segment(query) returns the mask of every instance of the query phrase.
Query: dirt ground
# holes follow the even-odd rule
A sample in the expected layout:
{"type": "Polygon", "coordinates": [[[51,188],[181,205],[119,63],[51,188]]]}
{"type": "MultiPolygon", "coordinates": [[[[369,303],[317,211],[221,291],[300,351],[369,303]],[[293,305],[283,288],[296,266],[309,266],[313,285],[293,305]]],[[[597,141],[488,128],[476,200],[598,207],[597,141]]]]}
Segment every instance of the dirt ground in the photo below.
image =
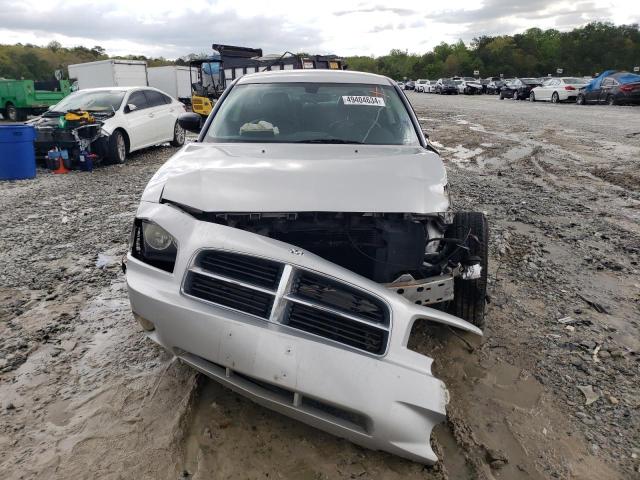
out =
{"type": "Polygon", "coordinates": [[[447,383],[451,397],[448,422],[437,428],[431,439],[442,461],[429,468],[382,453],[365,450],[262,408],[191,371],[143,337],[130,314],[120,263],[140,194],[150,176],[175,150],[162,146],[133,155],[128,164],[57,176],[39,170],[36,180],[0,183],[0,476],[4,479],[157,479],[527,479],[640,479],[640,266],[640,108],[538,104],[498,99],[494,96],[443,96],[409,93],[420,120],[447,163],[456,210],[483,210],[491,220],[491,255],[488,326],[482,339],[417,324],[410,340],[411,347],[434,358],[434,372],[447,383]]]}

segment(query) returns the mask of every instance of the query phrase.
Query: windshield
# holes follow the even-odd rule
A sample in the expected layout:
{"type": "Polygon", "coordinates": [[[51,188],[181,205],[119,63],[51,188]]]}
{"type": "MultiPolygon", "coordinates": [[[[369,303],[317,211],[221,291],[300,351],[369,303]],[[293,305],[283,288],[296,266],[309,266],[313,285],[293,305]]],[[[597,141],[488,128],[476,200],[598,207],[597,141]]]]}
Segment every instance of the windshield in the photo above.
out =
{"type": "Polygon", "coordinates": [[[407,109],[393,86],[360,84],[318,83],[270,83],[266,84],[247,84],[235,86],[223,102],[212,121],[205,138],[205,142],[337,143],[374,144],[383,145],[419,145],[419,140],[407,109]]]}
{"type": "Polygon", "coordinates": [[[72,93],[50,109],[53,111],[65,112],[71,110],[83,110],[99,112],[111,112],[120,108],[125,92],[117,90],[102,90],[100,91],[80,91],[72,93]]]}

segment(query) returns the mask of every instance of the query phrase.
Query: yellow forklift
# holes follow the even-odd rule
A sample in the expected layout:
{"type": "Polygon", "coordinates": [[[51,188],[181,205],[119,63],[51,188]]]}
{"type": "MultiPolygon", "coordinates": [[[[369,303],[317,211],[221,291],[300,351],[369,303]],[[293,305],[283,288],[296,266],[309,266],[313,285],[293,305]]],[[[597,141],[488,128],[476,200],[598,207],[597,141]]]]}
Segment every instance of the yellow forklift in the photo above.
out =
{"type": "Polygon", "coordinates": [[[215,103],[224,91],[228,83],[246,74],[264,71],[299,69],[346,69],[346,64],[343,58],[335,55],[303,55],[286,52],[281,55],[271,55],[263,56],[262,49],[258,49],[218,44],[213,44],[212,49],[219,53],[207,58],[190,61],[190,69],[192,93],[191,103],[193,112],[199,114],[204,120],[211,112],[215,103]]]}

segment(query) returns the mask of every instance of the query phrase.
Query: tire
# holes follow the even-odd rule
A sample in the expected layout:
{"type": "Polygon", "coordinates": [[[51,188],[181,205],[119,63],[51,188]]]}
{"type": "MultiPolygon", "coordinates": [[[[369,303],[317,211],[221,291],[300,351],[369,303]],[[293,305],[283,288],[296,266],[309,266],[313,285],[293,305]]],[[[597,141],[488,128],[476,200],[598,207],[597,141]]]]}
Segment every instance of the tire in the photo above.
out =
{"type": "Polygon", "coordinates": [[[533,93],[532,91],[529,96],[529,101],[532,102],[536,102],[535,95],[534,91],[533,93]]]}
{"type": "Polygon", "coordinates": [[[576,99],[576,104],[579,105],[586,105],[586,101],[584,95],[580,94],[579,93],[576,99]]]}
{"type": "Polygon", "coordinates": [[[613,95],[608,95],[606,100],[606,104],[611,106],[616,105],[616,101],[613,95]]]}
{"type": "Polygon", "coordinates": [[[174,128],[174,135],[173,139],[170,143],[172,147],[180,147],[184,145],[185,141],[185,133],[184,129],[180,126],[178,122],[176,121],[174,128]]]}
{"type": "MultiPolygon", "coordinates": [[[[446,237],[464,239],[468,234],[476,236],[479,242],[470,240],[468,244],[470,248],[469,254],[480,258],[481,276],[475,280],[463,280],[460,276],[454,279],[454,299],[449,302],[448,312],[465,320],[480,328],[485,327],[485,313],[488,266],[488,242],[489,238],[488,223],[485,215],[479,212],[457,212],[454,217],[453,223],[447,227],[446,237]]],[[[454,262],[459,261],[459,257],[455,255],[451,258],[454,262]]]]}
{"type": "Polygon", "coordinates": [[[504,96],[502,92],[499,94],[499,99],[502,100],[504,100],[504,96]]]}
{"type": "Polygon", "coordinates": [[[18,121],[18,110],[12,103],[8,102],[5,107],[6,117],[7,120],[14,122],[18,121]]]}
{"type": "Polygon", "coordinates": [[[516,90],[516,92],[514,92],[512,99],[515,100],[519,100],[519,94],[516,90]]]}
{"type": "Polygon", "coordinates": [[[552,94],[551,101],[553,103],[559,103],[559,96],[557,92],[555,92],[552,94]]]}
{"type": "Polygon", "coordinates": [[[125,164],[126,158],[128,152],[126,139],[124,133],[120,130],[116,130],[111,136],[109,140],[108,153],[109,161],[114,164],[125,164]]]}

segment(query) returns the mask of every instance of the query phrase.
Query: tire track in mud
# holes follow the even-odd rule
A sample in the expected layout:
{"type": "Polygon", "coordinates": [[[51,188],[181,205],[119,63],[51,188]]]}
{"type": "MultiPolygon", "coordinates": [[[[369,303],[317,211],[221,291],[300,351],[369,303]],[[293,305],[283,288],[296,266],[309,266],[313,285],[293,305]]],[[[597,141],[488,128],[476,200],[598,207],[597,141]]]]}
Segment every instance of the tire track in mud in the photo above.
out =
{"type": "MultiPolygon", "coordinates": [[[[570,150],[586,132],[561,138],[541,138],[537,124],[534,128],[509,124],[510,117],[484,115],[480,121],[465,108],[470,102],[412,95],[411,99],[422,117],[430,116],[431,138],[442,145],[457,209],[484,209],[489,216],[492,233],[492,275],[490,282],[489,329],[475,359],[456,358],[451,367],[477,362],[479,376],[464,370],[457,376],[449,370],[438,370],[452,392],[450,423],[462,423],[463,440],[481,448],[468,447],[471,462],[479,466],[481,478],[492,478],[493,473],[482,461],[483,446],[505,445],[508,459],[514,459],[518,470],[496,472],[509,478],[628,478],[638,467],[633,448],[640,429],[630,412],[637,408],[637,365],[638,311],[637,302],[640,286],[631,279],[638,274],[638,218],[629,212],[616,210],[615,205],[634,205],[636,194],[605,183],[591,174],[593,153],[580,148],[570,150]],[[530,378],[542,393],[535,408],[524,409],[510,398],[496,398],[496,391],[518,396],[509,386],[514,376],[503,368],[505,363],[530,378]],[[575,385],[592,383],[600,396],[596,404],[584,407],[584,398],[575,385]],[[609,306],[611,315],[592,313],[580,294],[609,306]],[[452,145],[463,145],[465,151],[490,150],[493,158],[482,158],[482,153],[466,158],[455,157],[462,149],[452,145]],[[627,227],[610,236],[602,223],[627,227]],[[480,387],[491,376],[495,377],[494,388],[484,392],[480,387]],[[556,319],[575,316],[567,330],[556,319]],[[605,347],[606,360],[593,359],[605,347]],[[627,264],[616,260],[622,253],[627,256],[627,264]],[[570,159],[570,163],[558,164],[561,158],[570,159]]],[[[635,168],[632,156],[619,158],[623,168],[635,168]]],[[[640,151],[636,145],[617,148],[623,152],[640,151]]],[[[526,118],[524,103],[514,124],[526,118]]],[[[444,357],[456,351],[449,344],[444,357]]]]}

